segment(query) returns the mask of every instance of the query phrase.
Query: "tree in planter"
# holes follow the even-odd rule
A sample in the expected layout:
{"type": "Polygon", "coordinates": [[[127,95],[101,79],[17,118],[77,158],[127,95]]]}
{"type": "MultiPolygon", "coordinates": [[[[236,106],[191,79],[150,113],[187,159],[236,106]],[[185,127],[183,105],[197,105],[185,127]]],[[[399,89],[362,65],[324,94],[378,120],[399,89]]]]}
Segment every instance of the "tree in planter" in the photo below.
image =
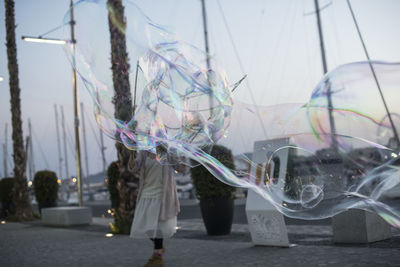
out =
{"type": "Polygon", "coordinates": [[[53,207],[57,206],[58,192],[59,184],[58,186],[57,177],[55,172],[43,170],[45,171],[40,171],[35,174],[33,182],[35,197],[38,203],[40,215],[42,208],[53,207]]]}
{"type": "MultiPolygon", "coordinates": [[[[133,115],[132,100],[129,79],[129,71],[130,67],[126,45],[126,38],[125,34],[126,26],[126,20],[124,14],[124,7],[121,0],[107,0],[108,16],[108,22],[110,35],[111,49],[111,66],[113,78],[114,93],[113,102],[115,110],[115,118],[122,121],[129,121],[133,115]]],[[[119,226],[111,230],[114,232],[122,234],[129,234],[133,218],[138,190],[139,179],[137,174],[132,172],[133,166],[129,166],[134,162],[135,153],[127,149],[122,143],[116,143],[118,159],[118,164],[119,176],[117,184],[117,188],[119,193],[119,207],[115,210],[114,215],[115,223],[112,225],[119,226]]]]}
{"type": "Polygon", "coordinates": [[[111,204],[112,209],[117,209],[119,206],[119,192],[117,186],[119,175],[120,175],[117,161],[113,161],[109,166],[107,170],[107,179],[108,177],[107,187],[110,196],[111,204]]]}
{"type": "MultiPolygon", "coordinates": [[[[234,204],[234,195],[236,188],[226,185],[213,176],[204,166],[198,166],[191,169],[191,175],[193,183],[196,189],[196,195],[200,200],[200,204],[203,220],[209,235],[225,235],[230,233],[233,218],[234,204]]],[[[227,167],[233,170],[235,168],[232,153],[228,148],[218,145],[214,145],[211,151],[211,155],[227,167]]]]}
{"type": "Polygon", "coordinates": [[[14,0],[5,0],[5,10],[6,38],[7,56],[8,60],[9,82],[11,100],[10,101],[11,106],[13,150],[14,168],[13,202],[15,210],[15,216],[17,220],[24,221],[34,220],[34,216],[32,208],[30,204],[27,184],[26,179],[26,153],[24,149],[21,114],[20,91],[19,85],[18,70],[17,53],[15,37],[15,27],[14,4],[14,0]]]}
{"type": "Polygon", "coordinates": [[[2,208],[0,211],[0,218],[5,218],[10,215],[14,213],[13,206],[13,202],[12,191],[14,182],[14,178],[11,178],[7,177],[0,180],[0,200],[2,208]]]}

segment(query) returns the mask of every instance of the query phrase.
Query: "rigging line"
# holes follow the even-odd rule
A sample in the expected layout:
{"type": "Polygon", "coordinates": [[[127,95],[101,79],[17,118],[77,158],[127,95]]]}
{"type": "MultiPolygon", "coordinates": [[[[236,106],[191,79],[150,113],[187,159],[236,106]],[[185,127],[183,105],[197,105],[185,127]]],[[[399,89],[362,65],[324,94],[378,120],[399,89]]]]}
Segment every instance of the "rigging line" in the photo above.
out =
{"type": "Polygon", "coordinates": [[[206,19],[207,25],[208,44],[208,58],[210,62],[210,64],[209,62],[210,69],[212,64],[211,61],[215,60],[217,54],[220,54],[216,51],[219,51],[218,43],[215,41],[216,39],[214,35],[214,32],[211,27],[211,21],[208,16],[206,19]]]}
{"type": "Polygon", "coordinates": [[[384,96],[374,68],[371,61],[365,44],[358,25],[356,18],[349,0],[347,0],[347,3],[349,8],[355,25],[361,42],[363,47],[364,52],[368,60],[369,66],[373,75],[375,81],[382,101],[383,103],[387,114],[393,131],[394,137],[397,143],[398,148],[400,148],[400,140],[398,134],[387,105],[384,96]]]}
{"type": "Polygon", "coordinates": [[[70,23],[71,22],[67,22],[65,23],[60,25],[40,35],[39,36],[39,37],[43,37],[48,34],[57,30],[65,26],[65,25],[70,23]]]}
{"type": "Polygon", "coordinates": [[[8,167],[10,167],[10,170],[13,170],[14,169],[13,164],[13,160],[12,162],[11,157],[7,157],[8,167]]]}
{"type": "Polygon", "coordinates": [[[45,130],[41,131],[45,133],[42,136],[41,134],[42,139],[44,139],[48,136],[49,128],[52,123],[51,114],[49,113],[47,113],[48,117],[46,127],[42,128],[45,130]]]}
{"type": "MultiPolygon", "coordinates": [[[[337,53],[338,47],[337,45],[338,41],[333,31],[325,31],[324,34],[326,49],[326,51],[332,51],[332,53],[330,53],[330,62],[328,62],[332,65],[331,69],[338,65],[337,53]],[[334,45],[329,45],[332,44],[334,45]]],[[[326,25],[329,25],[329,23],[333,24],[332,19],[332,12],[326,11],[325,13],[326,15],[324,16],[326,25]]],[[[322,21],[322,16],[321,19],[322,21]]]]}
{"type": "MultiPolygon", "coordinates": [[[[259,27],[257,27],[256,39],[254,43],[253,52],[252,56],[251,57],[251,62],[256,62],[257,49],[259,46],[260,40],[262,35],[261,34],[261,29],[264,29],[265,17],[267,16],[265,16],[267,8],[266,9],[267,3],[265,0],[264,5],[262,10],[262,14],[260,18],[259,27]]],[[[254,68],[255,64],[252,63],[249,69],[250,73],[252,73],[254,68]]],[[[260,61],[259,57],[258,60],[260,61]]]]}
{"type": "Polygon", "coordinates": [[[238,81],[233,85],[232,86],[231,92],[233,93],[238,86],[240,85],[243,80],[247,78],[247,74],[245,75],[238,81]]]}
{"type": "MultiPolygon", "coordinates": [[[[325,9],[331,5],[332,5],[332,1],[319,8],[319,11],[321,11],[325,9]]],[[[316,11],[312,11],[304,13],[303,12],[303,16],[308,16],[316,13],[316,11]]]]}
{"type": "MultiPolygon", "coordinates": [[[[319,81],[320,79],[320,75],[318,70],[317,72],[317,64],[313,64],[310,62],[316,62],[318,57],[318,60],[320,60],[318,56],[317,56],[319,49],[320,51],[319,45],[317,48],[317,41],[315,41],[310,44],[308,41],[310,38],[310,34],[308,29],[307,28],[305,23],[303,23],[306,36],[306,42],[307,48],[311,47],[312,53],[309,53],[309,49],[305,50],[307,51],[308,62],[309,64],[308,69],[309,67],[308,73],[309,77],[310,77],[308,86],[313,90],[316,85],[319,81]]],[[[304,0],[303,1],[303,11],[304,9],[304,0]]]]}
{"type": "MultiPolygon", "coordinates": [[[[301,26],[302,32],[302,36],[305,36],[305,43],[304,52],[306,56],[306,64],[305,64],[307,68],[306,75],[304,75],[302,82],[298,83],[299,84],[298,88],[304,88],[309,90],[313,90],[311,70],[312,69],[311,58],[310,47],[309,36],[306,25],[306,19],[302,19],[302,28],[301,26]]],[[[302,0],[301,5],[304,14],[305,7],[304,0],[302,0]]],[[[318,49],[312,49],[315,51],[318,49]]]]}
{"type": "Polygon", "coordinates": [[[341,46],[342,48],[342,44],[341,41],[339,37],[338,28],[336,23],[336,19],[335,18],[337,17],[335,11],[335,5],[332,5],[331,12],[329,13],[331,18],[334,30],[334,34],[337,46],[336,45],[337,49],[338,63],[336,64],[340,64],[340,61],[341,63],[343,57],[341,51],[342,51],[341,46]]]}
{"type": "Polygon", "coordinates": [[[176,25],[177,20],[181,12],[180,13],[181,9],[181,6],[183,5],[179,4],[174,6],[173,7],[173,11],[175,12],[174,16],[173,16],[169,18],[173,18],[170,21],[169,25],[176,25]]]}
{"type": "MultiPolygon", "coordinates": [[[[221,51],[219,46],[219,42],[215,41],[218,39],[214,37],[214,32],[213,28],[210,28],[209,33],[211,38],[210,39],[211,43],[212,42],[211,46],[214,47],[215,54],[213,55],[220,55],[222,54],[217,51],[221,51]]],[[[240,131],[239,130],[240,140],[241,141],[243,146],[247,143],[245,138],[244,137],[242,132],[240,131]]],[[[224,57],[219,57],[218,60],[223,66],[227,66],[227,62],[224,57]]],[[[239,116],[235,116],[235,119],[237,119],[240,121],[242,120],[241,116],[243,115],[241,114],[237,115],[239,116]]],[[[224,131],[225,133],[223,134],[229,134],[229,128],[224,131]]],[[[236,87],[240,84],[235,84],[234,88],[232,89],[235,90],[235,85],[236,87]]],[[[231,116],[232,117],[233,117],[234,111],[232,111],[231,116]]],[[[217,24],[215,25],[221,25],[219,24],[221,23],[217,24]]],[[[223,47],[222,50],[224,49],[223,47]]]]}
{"type": "MultiPolygon", "coordinates": [[[[311,73],[312,66],[310,58],[311,58],[310,53],[310,49],[309,51],[310,46],[309,41],[309,34],[307,30],[306,24],[306,20],[303,20],[303,24],[302,22],[303,28],[303,33],[305,36],[305,41],[306,45],[305,50],[307,59],[308,71],[307,70],[308,80],[309,84],[305,86],[307,88],[308,86],[311,90],[312,87],[312,85],[311,81],[313,80],[313,76],[311,73]]],[[[305,8],[304,1],[306,0],[302,0],[302,1],[303,13],[305,8]]],[[[315,48],[314,51],[316,50],[315,48]]]]}
{"type": "MultiPolygon", "coordinates": [[[[269,65],[269,68],[264,76],[266,77],[266,79],[262,88],[268,88],[268,85],[272,76],[271,74],[273,69],[274,64],[273,64],[278,56],[278,46],[279,48],[283,38],[283,34],[285,31],[286,27],[289,22],[289,20],[285,19],[281,28],[280,29],[279,34],[277,39],[276,37],[276,43],[275,41],[274,46],[271,50],[273,54],[272,53],[272,58],[269,65]]],[[[266,90],[262,93],[261,97],[263,100],[267,90],[266,90]]],[[[290,6],[290,3],[294,3],[291,1],[289,3],[290,6]]],[[[290,9],[292,6],[291,4],[290,9]]]]}
{"type": "Polygon", "coordinates": [[[133,108],[133,115],[134,117],[137,108],[136,104],[137,92],[137,88],[138,76],[139,72],[138,74],[139,64],[139,60],[137,60],[135,75],[134,86],[134,91],[133,108]]]}
{"type": "MultiPolygon", "coordinates": [[[[282,64],[282,67],[280,71],[280,78],[277,85],[276,89],[281,91],[279,92],[284,92],[284,90],[282,90],[282,85],[284,80],[287,81],[284,78],[284,74],[285,76],[288,61],[288,57],[291,46],[291,41],[293,37],[294,28],[295,20],[297,12],[299,2],[298,1],[296,2],[292,2],[291,9],[289,13],[288,11],[289,17],[291,19],[287,19],[288,23],[289,24],[286,24],[287,27],[289,32],[288,41],[283,43],[280,47],[284,47],[285,43],[286,45],[286,49],[284,49],[285,52],[283,56],[283,60],[281,60],[282,64]]],[[[280,93],[276,94],[275,101],[275,103],[279,103],[282,94],[280,93]]],[[[276,113],[280,111],[276,109],[274,109],[273,113],[276,117],[276,113]]]]}
{"type": "MultiPolygon", "coordinates": [[[[222,17],[230,39],[232,45],[239,64],[239,66],[242,72],[242,74],[245,74],[244,67],[239,55],[238,50],[233,40],[233,37],[229,27],[227,23],[227,21],[223,11],[219,0],[217,0],[217,2],[219,9],[220,13],[222,17]]],[[[253,94],[252,89],[249,82],[249,79],[245,79],[245,82],[249,90],[250,96],[255,106],[257,116],[265,136],[267,137],[267,134],[265,126],[259,113],[260,113],[253,94]]]]}
{"type": "Polygon", "coordinates": [[[44,152],[38,137],[36,133],[36,132],[32,126],[32,131],[34,139],[35,137],[35,142],[39,148],[39,150],[41,154],[43,160],[44,160],[46,168],[49,169],[50,169],[48,160],[47,159],[46,154],[44,152]]]}
{"type": "MultiPolygon", "coordinates": [[[[335,44],[334,46],[336,49],[336,53],[334,59],[335,60],[336,58],[336,66],[340,64],[341,64],[343,56],[342,55],[341,50],[342,45],[341,41],[339,37],[338,29],[336,21],[335,5],[332,4],[332,7],[330,8],[330,12],[327,12],[331,21],[331,23],[333,26],[333,34],[335,42],[333,43],[335,44]]],[[[347,128],[348,131],[351,131],[352,127],[351,126],[351,122],[350,120],[346,120],[347,128]]],[[[345,86],[342,82],[341,87],[343,87],[344,89],[345,86]]]]}
{"type": "MultiPolygon", "coordinates": [[[[98,146],[101,147],[101,145],[100,140],[99,140],[97,135],[94,129],[94,127],[92,123],[92,119],[91,121],[90,119],[88,120],[90,128],[94,137],[95,137],[95,140],[98,146]]],[[[86,112],[85,110],[85,114],[87,115],[86,112]]],[[[87,117],[89,116],[85,116],[87,117]]]]}
{"type": "MultiPolygon", "coordinates": [[[[311,80],[310,85],[313,90],[315,87],[319,82],[321,78],[320,73],[320,69],[318,66],[318,64],[312,64],[312,66],[310,70],[311,76],[311,80]]],[[[316,48],[311,56],[312,60],[315,62],[321,63],[320,62],[320,52],[318,48],[316,48]]],[[[317,43],[315,43],[315,46],[317,46],[317,43]]],[[[311,92],[310,95],[311,97],[311,92]]]]}
{"type": "Polygon", "coordinates": [[[220,23],[216,22],[218,23],[212,24],[208,24],[209,26],[208,31],[210,44],[209,47],[213,48],[209,50],[214,51],[210,56],[209,54],[210,60],[213,59],[213,61],[217,63],[216,66],[228,66],[229,64],[229,59],[227,60],[223,57],[221,51],[226,51],[223,49],[225,49],[223,45],[221,47],[217,37],[219,37],[218,32],[219,28],[218,28],[213,25],[219,25],[220,23]]]}
{"type": "MultiPolygon", "coordinates": [[[[239,130],[240,140],[242,143],[243,147],[247,147],[246,146],[245,144],[247,143],[242,131],[240,131],[239,130]]],[[[242,115],[240,112],[237,117],[236,115],[236,117],[240,122],[242,119],[242,115]]],[[[246,77],[248,76],[246,74],[239,82],[241,83],[242,80],[246,77]]],[[[210,31],[211,36],[213,36],[213,31],[210,31]]],[[[233,89],[234,91],[239,84],[233,89]]],[[[215,38],[210,39],[213,40],[215,40],[215,38]]],[[[243,69],[242,72],[244,73],[243,69]]],[[[234,112],[233,110],[232,115],[234,112]]],[[[227,131],[229,132],[228,128],[227,131]]],[[[219,1],[216,2],[219,3],[219,1]]],[[[216,43],[218,43],[217,41],[216,43]]],[[[225,26],[226,28],[226,25],[225,26]]],[[[231,40],[232,42],[232,39],[231,40]]]]}
{"type": "MultiPolygon", "coordinates": [[[[210,37],[211,46],[214,47],[214,51],[216,51],[215,55],[216,54],[219,55],[218,51],[220,51],[218,44],[218,42],[214,42],[216,39],[214,35],[214,30],[213,32],[211,27],[208,32],[210,37]]],[[[240,135],[242,144],[244,147],[246,143],[246,139],[244,137],[242,132],[240,130],[240,135]]],[[[219,57],[219,62],[223,64],[224,65],[226,65],[223,57],[221,57],[220,59],[219,57]]],[[[235,90],[237,86],[239,86],[244,77],[239,81],[239,84],[236,83],[234,86],[233,90],[235,90]]],[[[225,133],[229,133],[229,129],[230,128],[226,129],[225,133]]],[[[239,120],[241,120],[241,114],[238,115],[240,116],[239,120]]],[[[215,108],[217,108],[216,106],[215,108]]],[[[233,112],[232,113],[233,115],[233,112]]]]}
{"type": "Polygon", "coordinates": [[[76,158],[76,154],[74,148],[73,141],[71,140],[73,140],[71,132],[67,123],[65,123],[67,131],[67,135],[68,135],[67,141],[69,145],[70,152],[71,152],[74,158],[75,160],[76,158]]]}
{"type": "Polygon", "coordinates": [[[196,40],[197,42],[199,35],[200,37],[199,31],[202,24],[201,17],[201,16],[199,13],[197,18],[197,20],[196,18],[197,23],[194,29],[195,29],[192,34],[193,34],[191,38],[189,39],[191,42],[192,43],[196,43],[196,40]]]}
{"type": "MultiPolygon", "coordinates": [[[[310,101],[310,97],[315,88],[316,84],[317,84],[320,77],[316,78],[317,76],[317,68],[317,64],[311,64],[311,63],[310,59],[316,61],[317,61],[317,55],[319,51],[316,47],[311,54],[309,50],[310,49],[306,49],[307,53],[308,60],[307,60],[309,64],[308,65],[309,70],[307,72],[308,80],[305,76],[302,85],[304,86],[299,88],[304,88],[308,89],[306,97],[305,101],[307,102],[310,101]]],[[[307,48],[309,48],[310,47],[307,41],[307,48]]]]}
{"type": "MultiPolygon", "coordinates": [[[[298,5],[299,1],[296,1],[296,4],[293,9],[293,13],[294,13],[291,17],[291,21],[289,25],[289,38],[287,44],[287,49],[284,51],[287,51],[284,55],[282,68],[279,82],[278,87],[277,85],[278,90],[282,90],[283,81],[285,80],[286,81],[288,79],[284,79],[285,73],[287,69],[289,53],[289,48],[293,47],[292,46],[292,41],[294,33],[296,14],[298,14],[297,9],[298,11],[298,5]]],[[[281,94],[277,94],[276,103],[278,103],[281,99],[281,94]]]]}
{"type": "Polygon", "coordinates": [[[171,10],[167,13],[169,13],[168,19],[169,18],[175,17],[175,14],[174,14],[177,9],[176,7],[178,6],[178,0],[175,0],[171,6],[170,4],[171,10]]]}

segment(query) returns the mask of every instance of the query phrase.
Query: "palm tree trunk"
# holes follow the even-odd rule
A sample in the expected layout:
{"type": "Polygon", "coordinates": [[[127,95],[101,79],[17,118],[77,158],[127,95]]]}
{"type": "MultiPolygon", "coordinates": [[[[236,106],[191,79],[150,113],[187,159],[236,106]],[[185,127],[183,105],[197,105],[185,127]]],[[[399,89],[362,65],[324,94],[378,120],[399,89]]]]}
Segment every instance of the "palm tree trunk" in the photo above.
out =
{"type": "Polygon", "coordinates": [[[8,61],[9,79],[10,92],[11,98],[10,102],[11,106],[12,124],[13,155],[14,163],[14,175],[13,200],[15,207],[15,215],[20,221],[33,220],[33,212],[29,200],[29,196],[26,179],[26,154],[24,148],[22,127],[21,114],[20,93],[18,73],[17,52],[16,48],[15,35],[14,0],[5,0],[5,4],[6,42],[8,61]]]}
{"type": "MultiPolygon", "coordinates": [[[[126,121],[130,120],[133,112],[131,90],[130,92],[129,73],[130,66],[126,46],[126,40],[125,35],[126,23],[124,13],[124,7],[121,0],[108,0],[107,4],[108,8],[108,16],[111,46],[111,58],[113,78],[114,92],[113,102],[115,109],[115,118],[121,120],[126,121]]],[[[135,208],[138,185],[138,178],[137,174],[132,172],[128,166],[129,162],[133,162],[132,158],[135,158],[135,152],[128,150],[122,143],[116,143],[116,147],[118,156],[118,163],[120,175],[117,185],[120,197],[120,203],[119,207],[115,212],[115,226],[120,233],[129,233],[135,208]]]]}

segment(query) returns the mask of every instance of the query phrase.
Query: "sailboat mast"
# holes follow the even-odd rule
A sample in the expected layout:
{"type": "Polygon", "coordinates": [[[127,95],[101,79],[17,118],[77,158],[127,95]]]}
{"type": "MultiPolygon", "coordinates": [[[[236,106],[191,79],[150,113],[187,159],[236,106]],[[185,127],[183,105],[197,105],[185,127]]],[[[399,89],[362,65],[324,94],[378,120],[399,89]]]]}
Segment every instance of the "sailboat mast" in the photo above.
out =
{"type": "MultiPolygon", "coordinates": [[[[75,144],[75,153],[76,173],[78,192],[78,202],[80,207],[84,206],[83,205],[83,197],[82,175],[81,152],[80,142],[79,107],[79,98],[78,94],[77,73],[74,66],[72,69],[73,78],[72,76],[73,86],[73,92],[74,114],[74,122],[75,144]]],[[[73,0],[70,0],[70,20],[69,22],[70,26],[72,57],[72,65],[75,66],[76,60],[76,49],[75,44],[76,46],[75,31],[75,25],[76,21],[74,19],[74,4],[73,0]]]]}
{"type": "Polygon", "coordinates": [[[349,0],[347,0],[347,3],[349,8],[355,25],[362,45],[363,47],[364,52],[369,63],[369,66],[373,75],[375,81],[382,101],[385,108],[385,110],[389,119],[394,136],[394,140],[395,139],[397,144],[397,148],[400,148],[400,140],[395,126],[390,113],[386,102],[379,82],[374,68],[372,64],[364,41],[356,19],[351,5],[349,0]]]}
{"type": "Polygon", "coordinates": [[[4,153],[3,157],[4,171],[5,175],[3,176],[7,177],[8,175],[8,166],[7,162],[8,156],[7,148],[8,144],[8,125],[6,122],[5,127],[5,143],[3,145],[3,153],[4,153]]]}
{"type": "Polygon", "coordinates": [[[104,173],[106,173],[106,164],[107,164],[106,162],[105,153],[104,153],[106,148],[104,146],[104,142],[103,133],[101,129],[99,127],[100,137],[101,152],[102,156],[103,172],[104,173]]]}
{"type": "Polygon", "coordinates": [[[139,64],[139,60],[137,61],[136,70],[135,78],[134,91],[134,95],[133,110],[133,115],[135,114],[136,108],[136,102],[137,88],[138,74],[139,64]]]}
{"type": "MultiPolygon", "coordinates": [[[[209,43],[208,34],[207,21],[206,8],[205,4],[205,0],[201,0],[202,8],[202,15],[203,25],[204,37],[206,56],[207,78],[209,86],[210,86],[211,89],[211,84],[209,80],[209,72],[211,68],[210,62],[209,43]]],[[[211,92],[210,91],[209,97],[210,117],[211,118],[213,113],[212,111],[213,101],[213,97],[211,92]]]]}
{"type": "Polygon", "coordinates": [[[201,0],[202,8],[202,15],[203,23],[204,37],[206,56],[206,62],[207,68],[208,70],[210,69],[210,65],[209,48],[208,32],[207,23],[207,18],[206,11],[205,0],[201,0]]]}
{"type": "Polygon", "coordinates": [[[68,158],[67,153],[67,142],[66,137],[65,124],[65,120],[63,106],[61,106],[61,121],[63,133],[63,138],[64,152],[64,156],[65,170],[66,178],[69,178],[68,158]]]}
{"type": "MultiPolygon", "coordinates": [[[[331,132],[331,146],[336,152],[337,150],[337,146],[336,131],[335,124],[333,116],[333,109],[331,93],[331,85],[329,79],[327,79],[325,84],[326,84],[328,110],[328,114],[331,132]]],[[[321,19],[320,12],[319,2],[318,0],[314,0],[317,22],[318,31],[320,44],[321,56],[322,62],[323,72],[325,75],[328,71],[326,55],[325,50],[324,39],[323,35],[321,19]]]]}
{"type": "Polygon", "coordinates": [[[321,54],[323,70],[323,73],[326,74],[328,70],[327,66],[327,62],[326,58],[324,41],[322,27],[320,13],[319,2],[318,0],[314,0],[315,7],[316,13],[317,22],[319,37],[321,54]]]}
{"type": "Polygon", "coordinates": [[[3,142],[2,146],[3,150],[3,162],[4,176],[2,177],[7,177],[7,165],[6,167],[7,163],[7,160],[5,154],[5,145],[3,142]]]}
{"type": "Polygon", "coordinates": [[[28,123],[29,137],[29,158],[28,156],[29,162],[29,169],[30,179],[33,179],[33,177],[35,173],[35,168],[33,154],[33,143],[32,128],[30,119],[28,119],[28,123]]]}
{"type": "Polygon", "coordinates": [[[58,117],[57,106],[58,105],[54,104],[55,116],[56,129],[57,143],[58,152],[59,166],[59,174],[58,172],[59,177],[62,177],[62,164],[61,147],[60,139],[59,126],[58,117]]]}
{"type": "Polygon", "coordinates": [[[84,106],[83,102],[80,103],[81,109],[82,124],[83,142],[84,147],[85,165],[86,173],[85,178],[88,189],[88,191],[90,191],[89,174],[89,167],[87,149],[87,142],[85,125],[84,110],[84,106]]]}

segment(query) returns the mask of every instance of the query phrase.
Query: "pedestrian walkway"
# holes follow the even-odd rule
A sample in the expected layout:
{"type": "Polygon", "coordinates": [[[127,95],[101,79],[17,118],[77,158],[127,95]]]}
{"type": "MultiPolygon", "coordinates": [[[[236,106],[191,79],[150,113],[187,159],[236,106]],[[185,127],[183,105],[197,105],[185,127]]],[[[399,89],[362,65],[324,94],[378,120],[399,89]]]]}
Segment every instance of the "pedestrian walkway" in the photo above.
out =
{"type": "MultiPolygon", "coordinates": [[[[287,225],[288,233],[306,235],[312,235],[316,233],[328,236],[332,235],[332,231],[331,226],[323,225],[287,225]]],[[[206,230],[202,219],[188,219],[184,220],[178,220],[178,230],[182,231],[198,231],[205,232],[206,230]]],[[[248,224],[233,224],[231,232],[236,233],[249,233],[248,224]]],[[[95,225],[107,226],[114,221],[112,218],[104,218],[94,217],[92,223],[95,225]]]]}
{"type": "MultiPolygon", "coordinates": [[[[233,225],[232,234],[228,236],[211,237],[206,235],[202,222],[198,219],[180,221],[177,235],[166,242],[165,266],[294,266],[400,266],[400,236],[395,236],[390,240],[364,245],[333,245],[332,240],[332,234],[329,226],[302,225],[288,226],[289,238],[298,244],[291,248],[282,248],[254,246],[251,242],[246,225],[233,225]]],[[[93,225],[68,228],[56,228],[43,226],[40,222],[22,223],[10,223],[0,224],[0,266],[42,266],[94,266],[98,267],[107,266],[143,266],[151,254],[152,249],[150,240],[134,240],[126,236],[120,235],[107,237],[109,219],[94,218],[93,225]]]]}

